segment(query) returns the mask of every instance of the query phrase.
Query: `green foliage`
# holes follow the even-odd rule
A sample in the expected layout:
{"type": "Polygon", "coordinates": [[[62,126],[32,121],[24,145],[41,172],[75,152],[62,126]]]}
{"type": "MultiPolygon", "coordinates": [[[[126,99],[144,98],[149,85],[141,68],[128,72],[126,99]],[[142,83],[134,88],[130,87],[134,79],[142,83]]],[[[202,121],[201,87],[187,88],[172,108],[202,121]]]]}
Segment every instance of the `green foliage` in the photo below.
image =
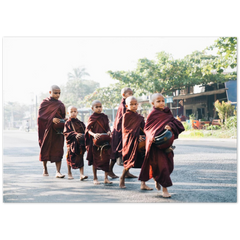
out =
{"type": "MultiPolygon", "coordinates": [[[[100,84],[98,82],[91,80],[86,80],[82,78],[85,76],[89,76],[89,75],[85,70],[85,68],[82,68],[78,67],[80,68],[75,68],[73,69],[73,73],[68,73],[68,80],[66,84],[67,85],[63,85],[59,86],[61,90],[60,100],[63,102],[66,108],[71,105],[73,105],[77,107],[84,107],[84,104],[85,105],[83,100],[86,95],[88,95],[93,92],[98,88],[100,84]]],[[[45,92],[40,94],[39,98],[40,104],[45,97],[49,97],[49,93],[45,92]]]]}
{"type": "Polygon", "coordinates": [[[237,116],[232,116],[228,118],[227,119],[225,123],[225,128],[228,129],[237,129],[237,116]]]}
{"type": "MultiPolygon", "coordinates": [[[[212,63],[212,68],[221,73],[222,72],[228,67],[235,68],[237,67],[237,37],[221,37],[217,39],[214,44],[207,48],[207,50],[212,50],[215,48],[218,50],[217,55],[218,53],[218,57],[212,63]]],[[[237,72],[233,73],[236,74],[236,73],[237,72]]]]}
{"type": "Polygon", "coordinates": [[[216,130],[221,129],[221,126],[217,125],[211,125],[207,127],[207,130],[216,130]]]}
{"type": "Polygon", "coordinates": [[[30,107],[26,105],[21,105],[17,102],[9,102],[5,103],[3,107],[4,107],[4,129],[5,129],[11,125],[12,128],[12,122],[23,121],[21,120],[25,117],[25,113],[28,111],[30,111],[30,107]]]}
{"type": "Polygon", "coordinates": [[[183,89],[189,86],[212,83],[221,83],[227,81],[234,76],[231,74],[212,73],[212,69],[211,64],[217,57],[212,55],[207,55],[202,52],[196,51],[182,59],[175,60],[171,55],[165,52],[161,52],[156,54],[156,60],[150,60],[146,58],[140,59],[138,61],[136,69],[131,71],[107,71],[113,79],[116,79],[126,84],[137,92],[139,96],[146,94],[158,92],[163,92],[161,93],[171,95],[176,90],[183,89]]]}
{"type": "Polygon", "coordinates": [[[227,118],[232,115],[233,115],[234,110],[234,106],[232,106],[230,101],[226,102],[222,101],[222,103],[218,102],[220,101],[218,99],[214,104],[215,107],[217,112],[218,112],[219,117],[221,120],[222,125],[225,121],[226,123],[227,118]]]}
{"type": "Polygon", "coordinates": [[[189,119],[192,120],[196,119],[195,118],[195,113],[193,113],[189,115],[189,119]]]}
{"type": "Polygon", "coordinates": [[[74,68],[73,71],[73,73],[68,73],[68,78],[69,80],[73,80],[77,78],[77,79],[81,79],[85,76],[90,76],[89,73],[87,73],[85,68],[77,67],[79,68],[74,68]]]}
{"type": "Polygon", "coordinates": [[[184,122],[182,123],[185,129],[185,131],[191,130],[191,125],[186,122],[184,122]]]}
{"type": "Polygon", "coordinates": [[[120,103],[122,98],[121,93],[121,89],[128,86],[126,84],[118,83],[114,84],[110,84],[109,87],[98,88],[92,93],[86,96],[85,97],[83,101],[80,103],[85,104],[86,107],[91,107],[91,103],[95,100],[98,100],[102,102],[104,108],[113,108],[117,107],[120,103]]]}
{"type": "Polygon", "coordinates": [[[62,92],[60,101],[61,100],[64,103],[66,107],[71,105],[75,105],[77,107],[82,107],[84,106],[83,102],[82,102],[85,96],[91,93],[98,87],[99,87],[99,83],[96,82],[92,80],[84,80],[77,78],[76,78],[72,80],[68,80],[66,86],[61,88],[61,92],[62,92]]]}

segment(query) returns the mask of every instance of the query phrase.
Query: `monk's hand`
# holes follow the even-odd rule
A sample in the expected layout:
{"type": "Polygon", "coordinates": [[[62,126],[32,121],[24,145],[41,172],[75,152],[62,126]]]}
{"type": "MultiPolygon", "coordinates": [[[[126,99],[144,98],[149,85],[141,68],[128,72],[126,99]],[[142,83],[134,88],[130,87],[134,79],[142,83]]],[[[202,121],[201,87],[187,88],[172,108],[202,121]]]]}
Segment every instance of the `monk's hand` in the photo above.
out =
{"type": "Polygon", "coordinates": [[[167,126],[166,124],[165,129],[171,130],[171,128],[168,124],[167,126]]]}
{"type": "Polygon", "coordinates": [[[99,139],[101,135],[102,134],[97,133],[95,135],[94,133],[94,138],[97,139],[99,139]]]}
{"type": "Polygon", "coordinates": [[[56,124],[60,122],[60,119],[58,118],[53,118],[53,123],[56,124]]]}
{"type": "Polygon", "coordinates": [[[110,136],[111,136],[111,132],[109,131],[106,133],[110,136]]]}
{"type": "Polygon", "coordinates": [[[82,133],[78,133],[76,136],[77,139],[79,139],[84,135],[82,133]]]}

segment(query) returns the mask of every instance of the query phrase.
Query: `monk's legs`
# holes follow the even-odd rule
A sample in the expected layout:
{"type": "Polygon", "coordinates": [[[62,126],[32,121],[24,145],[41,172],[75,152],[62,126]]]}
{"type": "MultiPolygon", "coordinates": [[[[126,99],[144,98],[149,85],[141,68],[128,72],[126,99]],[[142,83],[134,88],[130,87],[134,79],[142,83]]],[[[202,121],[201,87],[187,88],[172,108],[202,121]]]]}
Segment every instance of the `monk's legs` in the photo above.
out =
{"type": "Polygon", "coordinates": [[[61,165],[62,161],[58,161],[60,162],[55,162],[56,166],[56,177],[59,178],[63,178],[66,176],[60,173],[61,165]]]}
{"type": "Polygon", "coordinates": [[[112,178],[118,178],[118,176],[113,173],[113,168],[116,162],[116,159],[111,159],[109,166],[109,170],[108,175],[112,178]]]}
{"type": "Polygon", "coordinates": [[[108,172],[105,172],[105,176],[104,183],[107,184],[113,184],[111,183],[113,182],[109,181],[108,176],[108,172]]]}
{"type": "Polygon", "coordinates": [[[83,180],[88,178],[88,176],[85,176],[84,173],[84,167],[81,167],[80,170],[80,181],[84,181],[83,180]]]}
{"type": "Polygon", "coordinates": [[[153,190],[153,189],[147,186],[145,182],[146,181],[141,181],[141,185],[140,189],[143,190],[153,190]]]}
{"type": "Polygon", "coordinates": [[[49,176],[47,168],[47,161],[43,161],[43,176],[49,176]]]}
{"type": "Polygon", "coordinates": [[[157,190],[161,190],[161,185],[156,181],[154,177],[153,178],[155,182],[155,187],[157,190]]]}
{"type": "Polygon", "coordinates": [[[166,187],[165,189],[163,186],[163,191],[162,196],[165,198],[170,198],[171,196],[168,191],[166,187]]]}
{"type": "Polygon", "coordinates": [[[71,168],[71,166],[67,164],[68,172],[68,178],[69,180],[74,179],[72,175],[71,168]]]}
{"type": "Polygon", "coordinates": [[[98,181],[97,174],[97,169],[93,166],[92,165],[93,173],[93,181],[94,185],[97,185],[101,183],[98,181]]]}
{"type": "Polygon", "coordinates": [[[124,167],[122,174],[120,178],[120,180],[119,184],[120,188],[126,188],[125,183],[125,179],[126,173],[127,173],[129,169],[125,169],[124,167]]]}
{"type": "Polygon", "coordinates": [[[129,172],[129,168],[128,170],[125,177],[128,178],[136,178],[138,177],[134,175],[129,172]]]}

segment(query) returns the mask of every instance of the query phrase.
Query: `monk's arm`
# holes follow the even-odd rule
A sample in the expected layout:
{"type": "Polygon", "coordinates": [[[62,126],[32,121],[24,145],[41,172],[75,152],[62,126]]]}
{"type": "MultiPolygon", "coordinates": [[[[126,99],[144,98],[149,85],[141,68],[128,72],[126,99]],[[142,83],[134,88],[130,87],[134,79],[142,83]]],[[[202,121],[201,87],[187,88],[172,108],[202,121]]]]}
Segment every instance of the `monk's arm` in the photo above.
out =
{"type": "Polygon", "coordinates": [[[96,133],[94,133],[90,130],[87,132],[96,139],[98,139],[101,135],[102,134],[96,133]]]}

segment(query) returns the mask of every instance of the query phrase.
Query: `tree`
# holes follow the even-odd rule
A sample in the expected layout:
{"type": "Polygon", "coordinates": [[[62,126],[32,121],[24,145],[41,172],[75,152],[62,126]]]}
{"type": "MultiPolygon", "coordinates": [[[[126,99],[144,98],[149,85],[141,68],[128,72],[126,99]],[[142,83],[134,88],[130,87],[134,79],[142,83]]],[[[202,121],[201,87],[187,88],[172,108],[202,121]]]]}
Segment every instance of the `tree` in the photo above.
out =
{"type": "Polygon", "coordinates": [[[85,96],[93,92],[99,87],[99,83],[92,80],[84,80],[77,78],[76,79],[70,80],[69,79],[66,85],[66,86],[61,87],[61,101],[67,106],[73,105],[77,107],[83,107],[84,105],[83,100],[85,96]]]}
{"type": "MultiPolygon", "coordinates": [[[[73,69],[73,73],[68,73],[68,80],[66,84],[67,85],[63,85],[59,86],[61,90],[60,100],[64,103],[66,107],[73,105],[77,107],[82,107],[85,105],[84,104],[83,100],[85,96],[95,91],[95,89],[99,87],[99,83],[95,81],[91,80],[86,80],[82,78],[85,76],[90,76],[85,70],[85,68],[82,68],[78,67],[80,68],[75,68],[73,69]]],[[[44,98],[49,97],[49,93],[48,92],[46,93],[41,93],[39,98],[41,103],[44,98]]]]}
{"type": "Polygon", "coordinates": [[[82,104],[86,104],[84,105],[91,108],[91,104],[94,100],[98,100],[102,102],[104,108],[114,108],[119,105],[120,102],[122,98],[121,93],[121,89],[125,87],[127,87],[127,85],[120,82],[115,84],[110,84],[109,87],[106,87],[98,88],[92,93],[86,96],[82,102],[82,104]]]}
{"type": "Polygon", "coordinates": [[[30,110],[29,109],[30,107],[26,105],[22,105],[17,102],[8,102],[4,104],[4,129],[5,129],[9,127],[14,127],[14,122],[21,122],[25,116],[25,113],[30,110]]]}
{"type": "Polygon", "coordinates": [[[163,93],[167,95],[172,95],[172,92],[181,89],[191,86],[203,84],[225,82],[232,78],[234,74],[222,74],[217,72],[215,73],[211,71],[211,62],[218,57],[211,55],[207,55],[202,52],[196,51],[182,59],[175,59],[169,54],[165,52],[161,52],[156,54],[156,60],[150,60],[146,58],[140,59],[138,61],[136,69],[131,71],[107,71],[113,79],[116,79],[129,86],[135,89],[135,92],[139,94],[139,95],[159,92],[163,93]]]}
{"type": "Polygon", "coordinates": [[[230,67],[233,69],[237,67],[237,37],[221,37],[217,39],[214,44],[209,47],[206,48],[206,50],[210,50],[217,49],[218,58],[214,59],[216,60],[212,62],[212,69],[214,69],[218,72],[220,73],[224,71],[226,68],[230,67]]]}
{"type": "Polygon", "coordinates": [[[82,79],[84,75],[85,76],[90,76],[89,73],[87,73],[85,68],[77,67],[79,68],[73,68],[73,73],[68,72],[70,73],[68,73],[68,78],[69,80],[78,79],[82,79]]]}

